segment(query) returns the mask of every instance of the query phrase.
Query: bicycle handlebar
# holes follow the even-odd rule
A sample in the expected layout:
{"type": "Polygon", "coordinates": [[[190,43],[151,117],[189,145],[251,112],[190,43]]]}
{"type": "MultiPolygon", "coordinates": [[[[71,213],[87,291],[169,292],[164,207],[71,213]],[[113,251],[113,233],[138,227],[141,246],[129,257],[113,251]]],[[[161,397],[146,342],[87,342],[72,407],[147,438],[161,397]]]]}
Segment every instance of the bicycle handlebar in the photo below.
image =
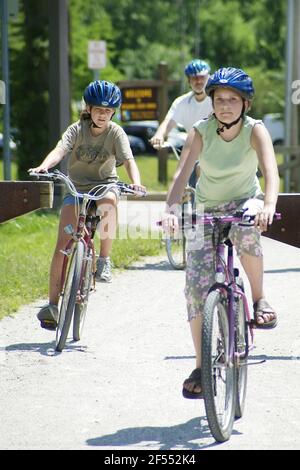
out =
{"type": "MultiPolygon", "coordinates": [[[[205,225],[211,224],[219,222],[222,224],[231,223],[236,223],[240,225],[254,225],[254,220],[257,215],[246,215],[243,213],[247,210],[243,211],[240,211],[232,215],[225,215],[221,216],[207,215],[208,214],[201,215],[193,214],[188,216],[188,218],[192,224],[198,224],[202,223],[205,225]]],[[[274,213],[274,220],[276,221],[281,220],[281,213],[274,213]]],[[[157,224],[158,226],[162,226],[162,221],[158,221],[157,224]]]]}
{"type": "Polygon", "coordinates": [[[174,154],[178,161],[179,160],[180,160],[179,148],[178,150],[172,143],[167,140],[161,145],[155,145],[154,143],[153,147],[158,150],[161,149],[168,148],[172,149],[172,150],[174,154]]]}
{"type": "Polygon", "coordinates": [[[62,173],[58,170],[54,170],[53,172],[45,172],[41,173],[33,171],[29,171],[29,175],[37,178],[38,179],[45,178],[49,180],[59,180],[63,182],[68,188],[70,192],[73,196],[83,198],[85,197],[91,200],[97,201],[101,199],[111,190],[115,191],[117,187],[120,193],[129,194],[133,194],[137,196],[144,197],[147,193],[143,191],[138,191],[131,188],[128,184],[121,182],[116,182],[96,185],[92,190],[87,193],[81,193],[76,190],[75,186],[68,176],[62,173]],[[101,190],[101,194],[95,194],[101,190]]]}

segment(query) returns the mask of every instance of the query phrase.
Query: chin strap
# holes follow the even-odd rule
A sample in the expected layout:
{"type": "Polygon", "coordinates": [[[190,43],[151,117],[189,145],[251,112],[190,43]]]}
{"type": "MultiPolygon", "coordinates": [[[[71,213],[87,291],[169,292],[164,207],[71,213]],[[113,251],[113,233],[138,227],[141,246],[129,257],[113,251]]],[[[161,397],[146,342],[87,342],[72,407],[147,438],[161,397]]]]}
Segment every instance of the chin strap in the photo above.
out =
{"type": "Polygon", "coordinates": [[[220,133],[224,132],[224,128],[229,129],[233,126],[238,123],[242,116],[242,115],[234,121],[228,124],[217,119],[214,113],[215,118],[219,121],[218,122],[222,124],[222,127],[218,127],[216,131],[219,136],[220,134],[220,133]]]}

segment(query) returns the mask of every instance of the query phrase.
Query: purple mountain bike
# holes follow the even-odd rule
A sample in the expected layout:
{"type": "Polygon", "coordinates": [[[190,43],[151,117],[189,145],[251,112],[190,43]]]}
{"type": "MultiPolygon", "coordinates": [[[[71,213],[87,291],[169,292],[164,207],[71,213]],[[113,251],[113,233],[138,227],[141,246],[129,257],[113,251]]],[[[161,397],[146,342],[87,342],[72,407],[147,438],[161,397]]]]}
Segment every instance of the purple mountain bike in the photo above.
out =
{"type": "MultiPolygon", "coordinates": [[[[250,313],[244,289],[243,281],[239,274],[239,270],[234,267],[234,261],[233,246],[228,237],[229,231],[232,224],[253,225],[255,216],[246,216],[242,211],[233,215],[216,217],[208,215],[198,216],[193,222],[212,226],[215,255],[215,282],[209,290],[204,309],[202,335],[202,362],[201,371],[203,395],[208,423],[212,434],[216,441],[222,442],[228,440],[231,436],[234,420],[242,416],[245,405],[247,382],[247,371],[249,351],[253,348],[253,329],[255,325],[250,313]]],[[[275,214],[274,220],[281,218],[280,214],[275,214]]]]}

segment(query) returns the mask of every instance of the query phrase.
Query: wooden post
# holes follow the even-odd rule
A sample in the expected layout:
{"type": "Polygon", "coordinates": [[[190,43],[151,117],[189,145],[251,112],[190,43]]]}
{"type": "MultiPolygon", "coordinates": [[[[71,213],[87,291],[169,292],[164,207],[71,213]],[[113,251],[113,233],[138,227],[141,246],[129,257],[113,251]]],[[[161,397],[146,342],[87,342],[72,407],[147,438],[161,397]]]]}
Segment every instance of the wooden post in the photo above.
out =
{"type": "Polygon", "coordinates": [[[288,193],[290,194],[282,193],[278,197],[278,203],[277,201],[276,211],[280,213],[282,217],[280,221],[276,221],[268,228],[267,232],[262,233],[263,236],[300,248],[300,227],[299,223],[300,203],[300,194],[288,193]]]}
{"type": "MultiPolygon", "coordinates": [[[[158,70],[159,78],[162,83],[159,89],[159,123],[161,123],[165,117],[167,113],[168,109],[168,64],[162,61],[159,65],[158,70]]],[[[160,149],[158,152],[158,180],[163,183],[167,183],[168,179],[167,167],[168,165],[168,149],[160,149]]]]}

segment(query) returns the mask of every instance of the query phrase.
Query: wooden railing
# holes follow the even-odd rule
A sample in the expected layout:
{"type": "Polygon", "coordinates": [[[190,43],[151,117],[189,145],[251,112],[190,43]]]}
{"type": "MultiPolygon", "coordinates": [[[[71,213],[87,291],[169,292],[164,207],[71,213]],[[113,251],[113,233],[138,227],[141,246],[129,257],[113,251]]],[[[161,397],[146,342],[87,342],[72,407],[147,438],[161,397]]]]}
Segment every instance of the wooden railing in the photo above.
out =
{"type": "Polygon", "coordinates": [[[52,208],[53,204],[53,182],[15,181],[0,181],[0,223],[4,222],[32,211],[42,208],[52,208]]]}

